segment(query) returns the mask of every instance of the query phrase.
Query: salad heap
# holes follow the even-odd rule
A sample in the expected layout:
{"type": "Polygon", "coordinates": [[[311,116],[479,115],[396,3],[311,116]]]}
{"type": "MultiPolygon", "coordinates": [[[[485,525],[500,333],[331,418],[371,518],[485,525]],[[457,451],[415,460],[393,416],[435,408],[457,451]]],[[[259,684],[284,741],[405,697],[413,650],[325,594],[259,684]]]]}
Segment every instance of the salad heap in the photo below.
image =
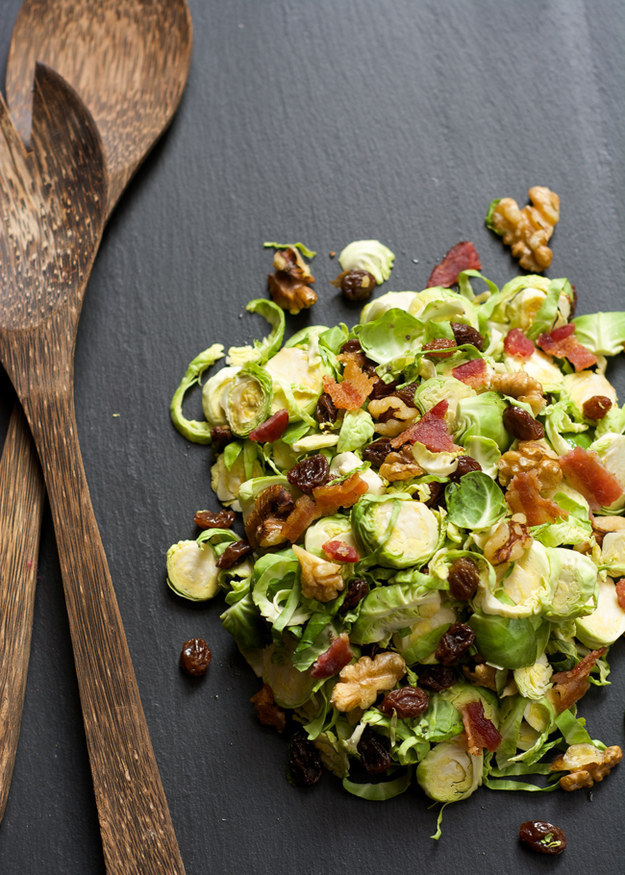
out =
{"type": "MultiPolygon", "coordinates": [[[[371,800],[389,799],[416,782],[431,799],[444,803],[465,799],[479,787],[533,790],[585,788],[602,779],[621,758],[621,749],[591,738],[576,706],[590,686],[608,683],[608,649],[625,631],[625,412],[605,374],[607,358],[621,353],[625,342],[625,311],[574,317],[576,294],[570,281],[533,274],[515,277],[499,289],[457,253],[443,264],[444,283],[418,291],[390,291],[366,303],[354,327],[313,325],[284,340],[285,311],[271,300],[253,300],[247,307],[271,323],[267,338],[229,351],[225,365],[202,385],[203,422],[184,417],[183,396],[225,352],[217,343],[193,360],[171,403],[172,421],[189,440],[213,444],[212,487],[226,510],[197,512],[200,537],[172,545],[167,556],[168,584],[185,599],[204,600],[223,592],[227,606],[220,618],[264,686],[254,700],[260,720],[283,730],[286,716],[299,728],[290,756],[291,777],[313,784],[321,762],[352,793],[371,800]],[[232,528],[236,512],[242,513],[245,538],[232,528]]],[[[394,254],[377,241],[358,241],[347,248],[348,270],[366,270],[379,285],[390,276],[394,254]]],[[[285,248],[301,263],[300,243],[285,248]]]]}

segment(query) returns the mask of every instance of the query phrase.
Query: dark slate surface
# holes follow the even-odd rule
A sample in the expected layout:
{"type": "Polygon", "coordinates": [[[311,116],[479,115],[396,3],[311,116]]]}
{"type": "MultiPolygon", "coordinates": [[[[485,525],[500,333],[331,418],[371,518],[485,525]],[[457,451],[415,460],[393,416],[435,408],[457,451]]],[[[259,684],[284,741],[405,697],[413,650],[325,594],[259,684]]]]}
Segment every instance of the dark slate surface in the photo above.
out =
{"type": "MultiPolygon", "coordinates": [[[[519,3],[413,0],[267,0],[191,1],[196,45],[188,88],[174,125],[133,183],[107,228],[84,305],[76,357],[76,406],[85,464],[161,773],[188,873],[432,872],[437,873],[524,871],[621,872],[625,765],[591,793],[497,794],[484,790],[445,812],[441,842],[430,841],[437,815],[417,791],[378,806],[348,796],[329,775],[312,793],[295,790],[284,781],[284,739],[258,726],[248,701],[258,685],[218,622],[219,604],[193,607],[171,596],[164,581],[164,556],[169,543],[194,534],[192,515],[199,506],[215,506],[210,491],[208,450],[185,442],[169,424],[168,402],[190,358],[214,341],[242,343],[259,334],[263,323],[244,313],[245,302],[263,294],[272,255],[261,247],[264,240],[303,241],[320,252],[313,264],[320,299],[310,318],[318,322],[355,321],[356,311],[344,306],[328,282],[337,272],[327,255],[354,239],[376,237],[393,248],[398,259],[388,289],[421,289],[433,266],[458,239],[473,239],[481,255],[485,274],[500,284],[518,272],[500,242],[483,227],[490,198],[509,194],[524,203],[530,184],[548,184],[562,197],[562,217],[553,240],[554,259],[549,276],[569,276],[579,290],[581,311],[623,308],[625,178],[624,69],[625,9],[619,0],[529,0],[519,3]],[[516,843],[519,823],[539,817],[562,825],[570,842],[564,858],[533,857],[516,843]],[[198,684],[181,676],[176,665],[182,641],[198,634],[208,639],[215,655],[208,676],[198,684]]],[[[27,698],[11,796],[0,832],[0,870],[4,873],[99,873],[103,867],[53,532],[46,510],[27,698]]],[[[624,746],[625,647],[613,648],[613,686],[589,693],[583,707],[592,734],[624,746]]],[[[17,0],[0,3],[0,66],[4,69],[17,0]]],[[[0,373],[0,437],[4,434],[13,396],[7,378],[0,373]]]]}

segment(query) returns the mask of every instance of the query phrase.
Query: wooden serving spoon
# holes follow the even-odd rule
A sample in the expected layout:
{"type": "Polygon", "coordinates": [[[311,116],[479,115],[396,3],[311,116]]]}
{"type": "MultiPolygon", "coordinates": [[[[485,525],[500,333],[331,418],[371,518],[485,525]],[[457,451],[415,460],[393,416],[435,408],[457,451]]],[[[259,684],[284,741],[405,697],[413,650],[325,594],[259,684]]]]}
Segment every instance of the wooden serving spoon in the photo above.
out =
{"type": "Polygon", "coordinates": [[[37,64],[34,81],[31,152],[26,151],[4,103],[0,103],[0,291],[0,356],[24,408],[40,457],[55,528],[106,864],[109,872],[184,872],[149,735],[104,551],[92,508],[78,441],[73,398],[73,359],[77,326],[86,284],[105,222],[108,193],[106,162],[98,130],[83,103],[55,72],[37,64]]]}
{"type": "MultiPolygon", "coordinates": [[[[25,0],[14,25],[7,71],[7,97],[16,127],[25,143],[31,142],[32,84],[36,60],[41,60],[74,86],[95,119],[103,142],[109,181],[106,210],[107,219],[132,176],[152,146],[171,121],[183,93],[190,64],[193,28],[185,0],[25,0]]],[[[18,746],[30,650],[39,541],[44,492],[40,469],[27,425],[18,404],[12,414],[0,463],[0,820],[4,815],[18,746]]]]}

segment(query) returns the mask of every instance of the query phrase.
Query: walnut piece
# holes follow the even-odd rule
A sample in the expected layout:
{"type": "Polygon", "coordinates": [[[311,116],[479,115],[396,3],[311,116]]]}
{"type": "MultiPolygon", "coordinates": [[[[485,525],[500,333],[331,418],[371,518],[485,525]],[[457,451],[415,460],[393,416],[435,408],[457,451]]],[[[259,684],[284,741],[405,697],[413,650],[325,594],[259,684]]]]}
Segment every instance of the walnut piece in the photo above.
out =
{"type": "Polygon", "coordinates": [[[560,785],[564,790],[571,791],[582,788],[592,787],[595,782],[600,782],[608,775],[612,768],[622,760],[622,749],[617,745],[611,746],[602,751],[591,744],[581,743],[569,746],[565,753],[557,758],[551,765],[552,771],[569,771],[559,781],[560,785]]]}
{"type": "Polygon", "coordinates": [[[483,550],[484,557],[493,565],[520,560],[532,539],[528,532],[525,524],[513,518],[509,520],[502,520],[485,544],[483,550]]]}
{"type": "Polygon", "coordinates": [[[513,198],[502,198],[494,209],[491,218],[491,224],[494,231],[502,236],[503,243],[511,247],[512,255],[518,259],[521,267],[534,273],[539,273],[549,267],[552,261],[553,253],[547,244],[559,219],[560,199],[554,192],[544,186],[534,186],[528,191],[530,203],[521,209],[513,198]]]}
{"type": "Polygon", "coordinates": [[[492,373],[489,378],[489,388],[514,398],[530,405],[535,417],[547,403],[544,397],[542,385],[535,379],[522,371],[500,373],[492,373]]]}
{"type": "Polygon", "coordinates": [[[383,652],[376,655],[373,659],[367,656],[363,656],[355,663],[344,666],[339,675],[339,681],[334,688],[331,699],[332,704],[340,711],[350,711],[356,708],[367,709],[375,700],[379,692],[391,690],[406,672],[406,664],[402,656],[397,653],[389,652],[383,652]]]}
{"type": "Polygon", "coordinates": [[[301,566],[301,580],[302,594],[307,598],[313,598],[321,602],[327,602],[337,597],[338,593],[344,589],[345,581],[341,573],[341,565],[330,562],[314,555],[298,545],[294,544],[292,548],[301,566]]]}
{"type": "Polygon", "coordinates": [[[404,445],[400,450],[391,452],[387,455],[379,469],[380,476],[391,482],[404,481],[420,476],[425,473],[415,460],[410,445],[404,445]]]}
{"type": "Polygon", "coordinates": [[[462,672],[469,682],[478,686],[482,686],[497,692],[496,675],[496,669],[492,666],[485,663],[477,663],[472,670],[468,665],[462,665],[462,672]]]}
{"type": "Polygon", "coordinates": [[[398,395],[390,395],[379,399],[374,399],[369,402],[368,411],[376,421],[375,430],[382,435],[388,437],[394,437],[406,428],[407,424],[417,419],[420,414],[415,407],[409,407],[398,395]]]}
{"type": "Polygon", "coordinates": [[[295,504],[291,494],[285,487],[279,484],[274,484],[261,492],[257,497],[254,507],[245,523],[245,529],[248,541],[254,548],[261,547],[266,548],[275,546],[287,540],[282,531],[286,519],[294,508],[295,504]]]}
{"type": "Polygon", "coordinates": [[[296,248],[288,247],[276,251],[273,259],[274,273],[268,276],[268,286],[271,296],[275,303],[295,316],[303,309],[311,307],[317,300],[317,293],[310,287],[314,280],[309,268],[296,248]]]}
{"type": "Polygon", "coordinates": [[[562,479],[562,473],[557,455],[544,440],[540,441],[520,441],[515,450],[509,450],[502,455],[498,463],[499,472],[498,477],[501,484],[505,487],[514,476],[522,472],[534,471],[538,478],[541,492],[553,492],[562,479]]]}
{"type": "Polygon", "coordinates": [[[606,534],[625,530],[625,518],[618,516],[609,516],[593,516],[591,520],[593,528],[593,532],[598,545],[602,546],[604,538],[606,534]]]}

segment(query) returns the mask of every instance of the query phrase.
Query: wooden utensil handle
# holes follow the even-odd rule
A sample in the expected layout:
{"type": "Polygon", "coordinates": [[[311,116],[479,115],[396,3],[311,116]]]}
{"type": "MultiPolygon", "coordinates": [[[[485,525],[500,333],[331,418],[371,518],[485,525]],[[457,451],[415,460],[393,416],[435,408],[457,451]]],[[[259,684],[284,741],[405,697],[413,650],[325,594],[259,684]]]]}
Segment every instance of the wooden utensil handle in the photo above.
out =
{"type": "Polygon", "coordinates": [[[92,506],[80,451],[71,390],[58,393],[33,393],[24,404],[42,465],[54,523],[87,740],[107,872],[125,875],[132,873],[185,873],[141,705],[139,692],[103,546],[92,506]]]}
{"type": "Polygon", "coordinates": [[[5,812],[18,745],[29,662],[41,521],[44,498],[44,487],[39,464],[26,421],[17,403],[12,412],[0,462],[0,821],[5,812]]]}

